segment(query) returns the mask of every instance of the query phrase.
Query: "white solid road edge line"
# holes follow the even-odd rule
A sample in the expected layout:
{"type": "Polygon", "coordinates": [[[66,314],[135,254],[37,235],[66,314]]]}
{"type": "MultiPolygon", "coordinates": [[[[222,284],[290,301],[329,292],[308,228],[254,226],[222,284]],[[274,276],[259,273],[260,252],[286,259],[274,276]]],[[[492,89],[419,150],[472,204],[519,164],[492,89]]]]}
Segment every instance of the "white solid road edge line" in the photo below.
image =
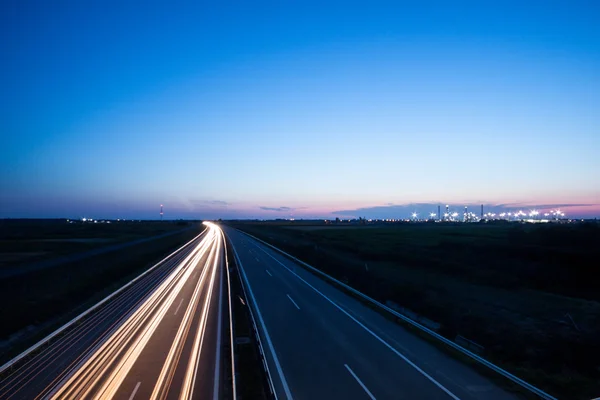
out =
{"type": "Polygon", "coordinates": [[[141,384],[141,382],[137,382],[137,383],[134,389],[129,398],[129,400],[132,400],[135,396],[141,384]]]}
{"type": "MultiPolygon", "coordinates": [[[[289,400],[293,399],[284,374],[281,366],[278,359],[273,345],[269,335],[265,324],[259,309],[258,305],[251,288],[235,246],[234,247],[232,243],[232,248],[241,273],[244,280],[248,289],[248,293],[253,303],[266,340],[270,350],[276,367],[280,378],[281,383],[285,392],[286,396],[289,400]]],[[[277,395],[274,390],[274,395],[277,399],[277,395]]]]}
{"type": "Polygon", "coordinates": [[[155,269],[174,255],[178,253],[204,234],[207,229],[206,227],[201,233],[179,248],[167,256],[150,268],[123,286],[71,320],[23,352],[7,362],[0,367],[0,373],[13,365],[21,359],[62,332],[76,322],[106,302],[147,274],[155,269]]]}
{"type": "Polygon", "coordinates": [[[289,294],[286,294],[286,295],[289,299],[294,305],[299,311],[300,309],[300,308],[297,304],[291,297],[289,294]]]}
{"type": "Polygon", "coordinates": [[[457,396],[414,363],[370,329],[332,300],[301,277],[296,273],[259,246],[255,244],[254,245],[286,269],[329,302],[335,307],[355,322],[393,352],[421,374],[431,382],[437,386],[449,396],[455,400],[461,400],[457,396]]]}
{"type": "Polygon", "coordinates": [[[410,324],[440,341],[466,355],[476,361],[533,393],[546,400],[556,400],[558,399],[527,382],[466,349],[413,320],[377,301],[359,291],[295,257],[276,247],[252,235],[237,229],[235,230],[267,246],[293,260],[322,276],[354,293],[382,309],[388,312],[410,324]]]}
{"type": "Polygon", "coordinates": [[[359,384],[367,394],[372,400],[376,400],[376,399],[373,395],[358,377],[347,364],[344,364],[344,366],[359,384]]]}

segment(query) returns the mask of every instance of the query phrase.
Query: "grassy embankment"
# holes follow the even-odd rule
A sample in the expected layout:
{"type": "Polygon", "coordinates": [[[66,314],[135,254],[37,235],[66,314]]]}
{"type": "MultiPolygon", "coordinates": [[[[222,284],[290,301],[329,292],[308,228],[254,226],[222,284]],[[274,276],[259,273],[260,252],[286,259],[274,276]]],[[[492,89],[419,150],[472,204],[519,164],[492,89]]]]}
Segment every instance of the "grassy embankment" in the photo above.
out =
{"type": "Polygon", "coordinates": [[[600,257],[600,225],[573,225],[472,224],[466,225],[426,224],[407,224],[376,226],[304,226],[292,223],[236,223],[236,227],[255,235],[384,303],[391,301],[442,324],[439,333],[451,339],[461,335],[483,346],[483,356],[535,385],[562,398],[589,398],[600,394],[600,294],[596,271],[600,257]]]}
{"type": "Polygon", "coordinates": [[[28,222],[13,231],[4,223],[0,228],[2,245],[0,249],[6,253],[29,242],[33,247],[24,247],[31,251],[37,242],[42,246],[59,243],[58,250],[52,254],[63,256],[69,254],[62,245],[65,241],[55,241],[51,239],[67,238],[71,252],[76,253],[87,250],[93,241],[80,241],[76,239],[105,238],[113,243],[124,242],[172,231],[179,231],[187,227],[191,228],[171,235],[78,261],[0,280],[0,343],[4,342],[0,349],[0,359],[5,361],[104,297],[200,233],[203,227],[200,223],[150,222],[141,222],[100,226],[91,224],[87,226],[68,224],[63,221],[51,223],[44,221],[36,223],[28,222]]]}

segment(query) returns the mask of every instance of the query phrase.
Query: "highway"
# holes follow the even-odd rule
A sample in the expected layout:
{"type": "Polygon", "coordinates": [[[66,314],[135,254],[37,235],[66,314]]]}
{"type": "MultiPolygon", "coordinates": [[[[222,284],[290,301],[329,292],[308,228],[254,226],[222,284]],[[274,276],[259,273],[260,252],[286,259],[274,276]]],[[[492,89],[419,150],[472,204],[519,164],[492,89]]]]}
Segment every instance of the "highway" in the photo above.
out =
{"type": "Polygon", "coordinates": [[[497,400],[518,398],[513,394],[505,391],[467,366],[457,361],[430,344],[314,275],[286,257],[244,234],[226,226],[224,230],[229,239],[247,291],[248,301],[255,316],[276,399],[478,399],[497,400]]]}
{"type": "Polygon", "coordinates": [[[221,365],[221,349],[222,325],[228,309],[224,305],[226,298],[223,287],[223,237],[217,225],[208,224],[204,233],[180,249],[169,258],[60,335],[51,343],[33,356],[17,364],[0,384],[0,399],[166,399],[219,398],[222,386],[221,365]]]}

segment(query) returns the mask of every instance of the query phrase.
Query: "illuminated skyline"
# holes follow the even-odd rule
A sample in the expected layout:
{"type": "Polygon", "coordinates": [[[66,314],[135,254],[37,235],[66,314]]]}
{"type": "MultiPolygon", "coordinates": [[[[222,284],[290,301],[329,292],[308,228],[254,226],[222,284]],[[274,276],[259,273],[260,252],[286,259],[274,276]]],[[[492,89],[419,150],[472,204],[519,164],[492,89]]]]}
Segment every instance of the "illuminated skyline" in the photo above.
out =
{"type": "Polygon", "coordinates": [[[2,143],[0,162],[0,217],[34,217],[159,218],[159,204],[165,204],[165,218],[243,218],[312,217],[359,216],[365,211],[393,216],[405,208],[407,218],[416,204],[442,204],[497,205],[518,203],[524,208],[559,205],[571,216],[600,217],[600,189],[596,183],[600,172],[600,30],[595,17],[600,10],[593,2],[506,2],[494,7],[475,2],[442,2],[420,6],[374,4],[368,9],[342,3],[325,7],[307,3],[300,6],[266,4],[234,7],[156,8],[131,6],[83,6],[77,2],[34,6],[17,3],[1,5],[2,53],[9,57],[0,67],[3,92],[0,96],[2,143]]]}

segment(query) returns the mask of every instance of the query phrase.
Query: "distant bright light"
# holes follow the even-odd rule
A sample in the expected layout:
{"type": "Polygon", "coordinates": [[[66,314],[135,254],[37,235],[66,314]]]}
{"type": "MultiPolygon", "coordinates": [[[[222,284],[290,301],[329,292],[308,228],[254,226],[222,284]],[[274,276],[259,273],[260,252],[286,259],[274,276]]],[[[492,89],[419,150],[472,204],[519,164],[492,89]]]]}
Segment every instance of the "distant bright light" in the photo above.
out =
{"type": "Polygon", "coordinates": [[[417,218],[417,213],[415,212],[413,212],[412,215],[413,218],[417,218]]]}
{"type": "Polygon", "coordinates": [[[432,212],[431,214],[430,212],[430,217],[434,218],[436,215],[436,214],[432,212]]]}

